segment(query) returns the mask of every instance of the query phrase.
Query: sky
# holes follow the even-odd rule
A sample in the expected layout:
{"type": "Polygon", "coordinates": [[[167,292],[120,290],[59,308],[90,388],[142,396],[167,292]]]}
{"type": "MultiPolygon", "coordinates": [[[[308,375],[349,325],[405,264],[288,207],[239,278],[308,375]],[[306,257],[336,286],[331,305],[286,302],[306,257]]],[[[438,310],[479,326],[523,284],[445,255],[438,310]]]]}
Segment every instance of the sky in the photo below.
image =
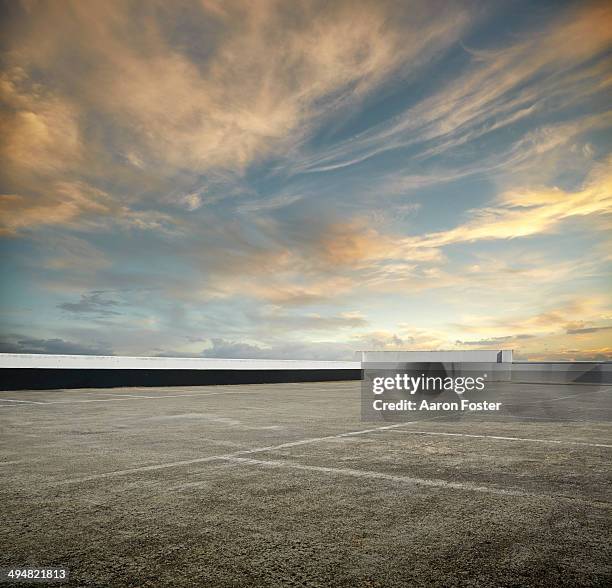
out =
{"type": "Polygon", "coordinates": [[[1,254],[0,343],[1,352],[274,358],[352,359],[358,349],[514,349],[516,357],[534,360],[592,360],[612,357],[611,253],[612,173],[611,137],[612,3],[524,1],[331,1],[230,0],[82,2],[2,1],[0,53],[0,250],[1,254]]]}

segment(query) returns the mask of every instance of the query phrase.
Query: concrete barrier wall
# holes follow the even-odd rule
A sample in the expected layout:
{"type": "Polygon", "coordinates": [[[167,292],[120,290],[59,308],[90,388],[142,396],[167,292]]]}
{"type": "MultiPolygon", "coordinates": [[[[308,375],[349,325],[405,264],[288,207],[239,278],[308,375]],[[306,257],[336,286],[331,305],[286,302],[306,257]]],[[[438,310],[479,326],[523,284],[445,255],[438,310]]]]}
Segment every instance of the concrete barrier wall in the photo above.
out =
{"type": "Polygon", "coordinates": [[[511,381],[518,383],[582,384],[591,384],[612,385],[612,363],[605,362],[516,362],[512,364],[511,381]]]}
{"type": "Polygon", "coordinates": [[[285,360],[262,360],[195,358],[163,358],[61,355],[10,354],[0,354],[0,390],[88,388],[179,386],[192,386],[236,384],[278,383],[352,380],[361,380],[361,363],[355,362],[285,360]]]}
{"type": "Polygon", "coordinates": [[[476,363],[512,363],[512,350],[503,350],[459,350],[437,351],[361,351],[356,353],[356,358],[363,363],[376,362],[419,363],[432,362],[455,363],[465,362],[476,363]]]}
{"type": "Polygon", "coordinates": [[[81,369],[104,369],[189,370],[291,370],[360,369],[360,363],[355,361],[326,361],[292,360],[243,359],[203,358],[134,357],[117,356],[67,355],[19,354],[0,353],[0,369],[7,368],[81,369]]]}
{"type": "Polygon", "coordinates": [[[477,370],[487,370],[492,381],[510,381],[518,383],[566,384],[581,383],[612,385],[612,363],[584,362],[511,362],[512,353],[505,350],[470,351],[439,352],[388,352],[368,351],[359,353],[361,361],[328,361],[241,359],[128,357],[102,356],[19,354],[0,354],[0,390],[158,386],[197,386],[208,385],[360,380],[363,368],[372,363],[385,365],[387,369],[400,369],[407,363],[435,363],[455,376],[477,370]]]}

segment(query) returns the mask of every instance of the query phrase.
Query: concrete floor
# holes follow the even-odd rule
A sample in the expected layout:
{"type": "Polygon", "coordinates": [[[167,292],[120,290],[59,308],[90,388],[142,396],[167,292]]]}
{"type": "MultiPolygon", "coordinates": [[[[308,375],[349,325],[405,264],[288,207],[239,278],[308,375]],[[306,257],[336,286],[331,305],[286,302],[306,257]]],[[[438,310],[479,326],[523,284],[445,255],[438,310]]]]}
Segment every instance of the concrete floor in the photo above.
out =
{"type": "MultiPolygon", "coordinates": [[[[612,426],[608,423],[523,423],[508,419],[384,424],[360,422],[360,382],[339,382],[187,388],[148,388],[0,392],[1,488],[0,566],[62,566],[70,571],[69,586],[556,586],[605,586],[612,582],[612,497],[611,486],[612,426]]],[[[610,403],[612,388],[600,393],[600,402],[610,403]]]]}

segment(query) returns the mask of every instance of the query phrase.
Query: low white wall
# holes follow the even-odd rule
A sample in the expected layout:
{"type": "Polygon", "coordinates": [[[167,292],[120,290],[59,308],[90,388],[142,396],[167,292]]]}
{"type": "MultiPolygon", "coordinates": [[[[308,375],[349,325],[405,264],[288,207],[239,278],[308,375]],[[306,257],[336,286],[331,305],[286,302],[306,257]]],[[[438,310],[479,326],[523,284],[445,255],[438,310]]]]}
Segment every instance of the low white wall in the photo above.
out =
{"type": "Polygon", "coordinates": [[[448,350],[446,351],[361,351],[356,354],[358,359],[363,362],[442,362],[457,363],[461,362],[482,363],[504,363],[512,363],[512,350],[448,350]]]}
{"type": "Polygon", "coordinates": [[[18,354],[10,354],[2,353],[0,357],[0,369],[7,368],[83,369],[124,369],[195,370],[326,370],[361,369],[361,364],[357,361],[320,361],[298,360],[234,359],[200,358],[131,357],[106,356],[68,355],[18,354]]]}

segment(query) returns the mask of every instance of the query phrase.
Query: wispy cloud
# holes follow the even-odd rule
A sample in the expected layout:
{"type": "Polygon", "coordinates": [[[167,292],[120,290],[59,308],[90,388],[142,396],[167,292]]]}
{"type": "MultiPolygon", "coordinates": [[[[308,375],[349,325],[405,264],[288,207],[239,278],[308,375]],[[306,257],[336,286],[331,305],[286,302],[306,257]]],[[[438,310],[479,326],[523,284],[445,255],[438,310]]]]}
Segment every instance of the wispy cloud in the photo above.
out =
{"type": "Polygon", "coordinates": [[[563,108],[587,96],[607,90],[612,80],[607,52],[612,42],[612,11],[606,2],[584,4],[562,15],[544,31],[525,36],[513,45],[500,49],[470,51],[473,57],[470,69],[438,91],[391,120],[303,161],[299,167],[304,171],[326,171],[356,164],[387,151],[419,144],[419,157],[430,157],[531,116],[536,110],[563,108]],[[601,60],[580,70],[574,69],[596,58],[601,60]]]}
{"type": "Polygon", "coordinates": [[[329,222],[314,219],[306,231],[287,233],[284,225],[269,221],[250,226],[251,237],[242,232],[239,224],[231,229],[224,225],[224,234],[215,232],[207,245],[197,244],[192,255],[205,267],[206,279],[194,293],[204,299],[212,296],[229,297],[242,295],[281,305],[305,305],[342,297],[354,293],[400,291],[414,292],[451,287],[455,292],[478,287],[516,289],[527,280],[533,284],[542,284],[594,273],[593,263],[582,261],[560,261],[551,269],[547,260],[537,257],[523,264],[506,263],[499,256],[493,260],[458,264],[449,262],[447,251],[453,246],[492,241],[520,240],[565,230],[577,230],[571,223],[589,218],[589,231],[605,231],[605,225],[598,226],[592,219],[605,219],[612,211],[612,179],[608,162],[595,165],[582,186],[573,192],[554,187],[519,188],[502,193],[492,205],[462,213],[468,219],[447,230],[411,236],[401,235],[388,230],[385,223],[379,224],[364,217],[329,222]]]}
{"type": "Polygon", "coordinates": [[[136,210],[124,205],[107,193],[82,182],[58,182],[45,189],[44,193],[26,196],[15,194],[0,194],[0,235],[13,235],[23,230],[51,225],[61,225],[71,227],[98,229],[104,226],[118,225],[123,227],[144,230],[172,230],[178,222],[167,214],[154,210],[136,210]]]}
{"type": "Polygon", "coordinates": [[[608,216],[612,211],[612,160],[607,160],[593,169],[581,189],[571,192],[555,187],[526,188],[509,191],[502,194],[495,206],[470,211],[471,220],[453,229],[429,235],[420,243],[429,246],[438,247],[455,243],[494,239],[512,239],[555,231],[563,222],[583,217],[608,216]]]}
{"type": "MultiPolygon", "coordinates": [[[[114,217],[131,226],[158,228],[170,220],[159,211],[135,212],[133,206],[156,186],[163,189],[175,182],[191,182],[205,173],[205,183],[235,181],[250,165],[295,149],[334,113],[354,107],[392,75],[400,75],[454,41],[468,23],[468,10],[459,5],[447,10],[447,17],[441,20],[435,8],[418,2],[404,10],[390,2],[364,2],[357,11],[350,2],[298,2],[290,4],[269,0],[255,3],[242,2],[187,4],[176,7],[174,17],[194,19],[208,34],[192,40],[191,47],[174,43],[175,32],[170,6],[154,2],[132,7],[114,0],[100,5],[42,3],[14,10],[21,18],[5,31],[11,50],[3,55],[7,66],[0,83],[0,95],[5,109],[2,117],[4,170],[10,179],[10,189],[3,198],[5,235],[38,224],[70,224],[97,216],[114,217]],[[74,194],[76,185],[86,193],[83,198],[74,194]]],[[[176,205],[189,211],[198,210],[207,199],[206,190],[196,189],[176,196],[176,205]]],[[[283,206],[280,199],[243,205],[243,209],[283,206]]]]}
{"type": "Polygon", "coordinates": [[[612,330],[612,325],[608,325],[606,326],[587,327],[573,328],[568,328],[566,331],[567,334],[574,335],[597,333],[603,331],[612,330]]]}

